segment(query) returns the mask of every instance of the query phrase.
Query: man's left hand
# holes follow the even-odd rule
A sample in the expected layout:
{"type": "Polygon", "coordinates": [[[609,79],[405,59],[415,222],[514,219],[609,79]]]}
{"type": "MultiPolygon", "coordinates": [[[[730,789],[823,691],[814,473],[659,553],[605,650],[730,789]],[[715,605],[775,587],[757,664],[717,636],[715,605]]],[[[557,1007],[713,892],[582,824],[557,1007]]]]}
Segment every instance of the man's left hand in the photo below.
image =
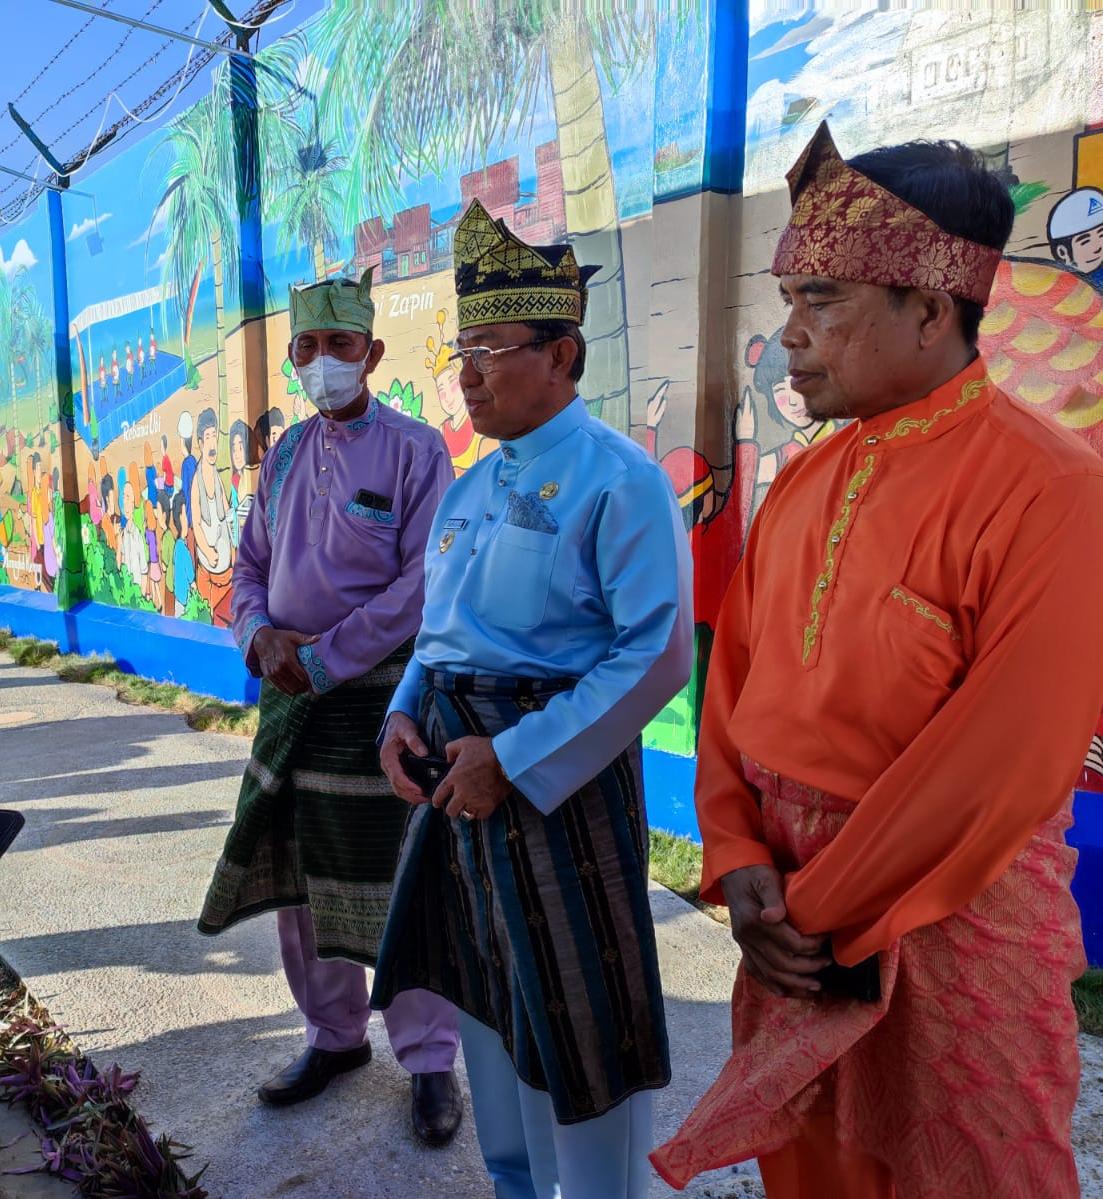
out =
{"type": "Polygon", "coordinates": [[[451,768],[434,793],[432,801],[435,807],[445,809],[445,814],[454,820],[463,816],[485,820],[490,817],[511,791],[511,784],[503,772],[494,751],[490,737],[467,736],[448,743],[444,751],[451,768]]]}

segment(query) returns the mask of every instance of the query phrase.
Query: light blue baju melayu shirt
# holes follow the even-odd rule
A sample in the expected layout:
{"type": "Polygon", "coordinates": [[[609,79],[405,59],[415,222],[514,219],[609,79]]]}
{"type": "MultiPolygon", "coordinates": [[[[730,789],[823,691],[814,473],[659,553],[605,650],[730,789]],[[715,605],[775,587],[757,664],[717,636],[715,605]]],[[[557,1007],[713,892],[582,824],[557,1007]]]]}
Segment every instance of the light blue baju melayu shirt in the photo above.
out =
{"type": "Polygon", "coordinates": [[[413,657],[389,708],[417,718],[422,667],[449,672],[545,679],[571,677],[581,681],[492,740],[506,777],[539,809],[547,814],[612,761],[689,678],[693,651],[692,567],[684,525],[666,474],[641,447],[589,415],[579,398],[549,421],[479,462],[448,489],[437,512],[427,544],[423,622],[413,657]]]}

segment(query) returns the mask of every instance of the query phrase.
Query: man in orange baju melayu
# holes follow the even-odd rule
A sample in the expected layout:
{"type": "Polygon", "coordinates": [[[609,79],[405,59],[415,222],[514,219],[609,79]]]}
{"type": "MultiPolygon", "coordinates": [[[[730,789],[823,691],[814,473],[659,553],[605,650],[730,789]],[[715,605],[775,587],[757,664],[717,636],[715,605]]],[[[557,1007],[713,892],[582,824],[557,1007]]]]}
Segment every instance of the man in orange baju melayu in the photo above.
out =
{"type": "Polygon", "coordinates": [[[733,1057],[674,1139],[652,1154],[659,1172],[676,1187],[703,1171],[758,1155],[770,1199],[1071,1199],[1079,1193],[1069,1139],[1079,1071],[1070,983],[1084,966],[1077,911],[1068,890],[1076,855],[1064,845],[1071,791],[1103,700],[1103,647],[1096,631],[1103,600],[1103,461],[1073,436],[999,392],[976,349],[976,330],[1014,213],[1007,191],[966,147],[913,142],[842,161],[823,125],[788,177],[794,208],[772,265],[789,312],[783,336],[793,384],[817,419],[856,419],[785,466],[767,496],[720,613],[702,719],[696,799],[704,843],[703,898],[728,905],[743,958],[733,994],[733,1057]],[[875,1000],[848,998],[818,974],[832,959],[849,969],[872,958],[875,1000]]]}

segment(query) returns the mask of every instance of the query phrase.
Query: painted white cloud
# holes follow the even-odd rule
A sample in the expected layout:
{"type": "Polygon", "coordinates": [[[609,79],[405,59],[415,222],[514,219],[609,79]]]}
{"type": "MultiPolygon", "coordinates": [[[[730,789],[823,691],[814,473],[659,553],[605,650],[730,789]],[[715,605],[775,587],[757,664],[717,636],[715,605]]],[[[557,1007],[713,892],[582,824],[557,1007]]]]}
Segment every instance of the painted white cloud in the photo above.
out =
{"type": "Polygon", "coordinates": [[[166,248],[156,259],[147,266],[147,273],[160,270],[164,265],[168,258],[168,252],[166,248]]]}
{"type": "Polygon", "coordinates": [[[9,279],[19,270],[33,268],[38,261],[26,240],[21,238],[15,245],[10,258],[6,258],[2,246],[0,246],[0,268],[9,279]]]}
{"type": "Polygon", "coordinates": [[[164,205],[158,210],[148,229],[129,244],[128,248],[135,248],[139,246],[143,246],[150,240],[165,230],[168,224],[168,206],[164,205]]]}
{"type": "MultiPolygon", "coordinates": [[[[92,216],[77,224],[73,224],[67,238],[67,242],[74,242],[80,237],[96,229],[97,225],[97,221],[92,216]]],[[[112,217],[113,213],[105,213],[98,218],[98,223],[102,224],[112,217]]]]}

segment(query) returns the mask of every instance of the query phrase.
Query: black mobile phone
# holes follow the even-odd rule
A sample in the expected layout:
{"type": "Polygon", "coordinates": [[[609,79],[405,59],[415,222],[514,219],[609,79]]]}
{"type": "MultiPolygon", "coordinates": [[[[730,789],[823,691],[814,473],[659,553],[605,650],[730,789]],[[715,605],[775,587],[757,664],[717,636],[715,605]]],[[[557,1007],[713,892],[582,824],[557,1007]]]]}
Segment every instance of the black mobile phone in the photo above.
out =
{"type": "Polygon", "coordinates": [[[820,983],[824,994],[856,999],[868,1003],[878,1002],[881,998],[879,956],[875,954],[852,967],[845,967],[834,961],[814,976],[820,983]]]}
{"type": "Polygon", "coordinates": [[[399,755],[400,764],[407,776],[415,782],[425,796],[429,797],[433,794],[440,782],[450,770],[450,764],[446,759],[432,756],[421,757],[404,748],[399,755]]]}
{"type": "Polygon", "coordinates": [[[24,824],[24,817],[20,812],[12,810],[0,810],[0,856],[8,849],[24,824]]]}

